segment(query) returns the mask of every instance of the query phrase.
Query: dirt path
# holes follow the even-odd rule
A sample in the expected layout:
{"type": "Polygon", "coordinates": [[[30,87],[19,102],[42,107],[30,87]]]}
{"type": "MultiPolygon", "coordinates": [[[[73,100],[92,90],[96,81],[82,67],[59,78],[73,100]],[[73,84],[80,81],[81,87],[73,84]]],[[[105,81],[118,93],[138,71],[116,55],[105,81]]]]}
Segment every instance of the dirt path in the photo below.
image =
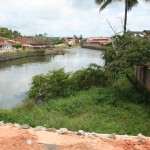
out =
{"type": "Polygon", "coordinates": [[[36,131],[35,132],[33,128],[27,129],[22,129],[11,126],[0,126],[0,150],[150,150],[150,139],[148,138],[144,140],[133,139],[132,141],[125,141],[121,139],[101,139],[98,137],[91,137],[75,135],[74,133],[70,134],[61,134],[57,132],[40,131],[36,131]]]}

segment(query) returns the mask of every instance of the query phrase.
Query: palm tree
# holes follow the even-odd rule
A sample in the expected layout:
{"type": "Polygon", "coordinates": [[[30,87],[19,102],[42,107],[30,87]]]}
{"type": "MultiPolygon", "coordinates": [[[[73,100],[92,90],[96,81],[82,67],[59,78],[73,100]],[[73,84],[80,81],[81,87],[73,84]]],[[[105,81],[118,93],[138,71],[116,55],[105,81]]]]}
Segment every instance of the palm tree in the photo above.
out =
{"type": "MultiPolygon", "coordinates": [[[[98,5],[100,5],[100,11],[102,11],[104,9],[110,4],[114,2],[118,2],[116,1],[122,2],[123,1],[125,4],[125,10],[124,25],[124,34],[126,32],[127,20],[127,12],[129,11],[135,6],[139,4],[139,1],[138,0],[95,0],[98,5]]],[[[149,2],[150,2],[150,0],[144,0],[142,1],[149,2]]]]}

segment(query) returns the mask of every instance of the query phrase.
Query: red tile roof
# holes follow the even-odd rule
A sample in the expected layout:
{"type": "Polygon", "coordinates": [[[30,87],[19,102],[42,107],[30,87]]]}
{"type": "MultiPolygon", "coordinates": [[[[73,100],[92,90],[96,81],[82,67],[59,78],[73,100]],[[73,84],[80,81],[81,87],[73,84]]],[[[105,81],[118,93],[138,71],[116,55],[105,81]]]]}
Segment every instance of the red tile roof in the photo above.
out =
{"type": "Polygon", "coordinates": [[[111,41],[111,38],[102,38],[98,37],[96,38],[88,38],[87,41],[90,42],[98,42],[103,44],[107,44],[108,43],[111,41]]]}
{"type": "Polygon", "coordinates": [[[31,38],[19,38],[16,40],[22,44],[26,44],[33,43],[33,39],[31,38]]]}

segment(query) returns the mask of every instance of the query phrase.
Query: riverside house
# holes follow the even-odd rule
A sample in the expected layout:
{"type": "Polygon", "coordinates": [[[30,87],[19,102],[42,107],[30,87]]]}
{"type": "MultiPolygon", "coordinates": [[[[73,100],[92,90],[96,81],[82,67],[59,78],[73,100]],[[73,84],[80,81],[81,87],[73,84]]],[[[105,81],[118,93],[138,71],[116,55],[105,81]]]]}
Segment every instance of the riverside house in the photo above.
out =
{"type": "Polygon", "coordinates": [[[135,36],[143,36],[141,37],[147,36],[149,41],[150,41],[150,30],[144,30],[142,31],[129,31],[135,36]]]}
{"type": "Polygon", "coordinates": [[[36,49],[44,49],[51,48],[54,46],[47,42],[37,42],[33,40],[35,39],[31,38],[27,37],[26,39],[25,37],[21,38],[23,37],[17,39],[17,41],[19,41],[22,45],[22,49],[25,50],[33,49],[31,50],[36,49]]]}
{"type": "Polygon", "coordinates": [[[13,50],[12,44],[16,43],[16,41],[10,40],[9,40],[6,38],[4,38],[0,37],[0,50],[4,50],[2,51],[7,50],[13,50]]]}
{"type": "Polygon", "coordinates": [[[112,40],[111,38],[97,37],[90,37],[92,38],[88,38],[87,41],[88,42],[81,43],[81,47],[85,48],[98,49],[103,49],[103,46],[106,44],[110,43],[112,40]]]}
{"type": "Polygon", "coordinates": [[[77,36],[74,35],[73,37],[68,37],[64,38],[67,44],[71,46],[74,45],[78,44],[80,40],[77,36]]]}

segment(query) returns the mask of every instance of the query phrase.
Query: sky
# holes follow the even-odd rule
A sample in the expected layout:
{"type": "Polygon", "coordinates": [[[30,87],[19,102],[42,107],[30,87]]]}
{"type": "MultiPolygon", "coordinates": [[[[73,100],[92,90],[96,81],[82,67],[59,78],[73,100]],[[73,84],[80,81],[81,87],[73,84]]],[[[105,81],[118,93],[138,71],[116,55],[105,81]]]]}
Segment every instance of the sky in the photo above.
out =
{"type": "MultiPolygon", "coordinates": [[[[99,6],[95,4],[95,0],[0,0],[0,26],[10,28],[10,29],[19,31],[23,35],[48,34],[48,36],[58,37],[71,36],[75,35],[78,36],[82,35],[84,37],[109,37],[115,34],[107,22],[107,19],[111,25],[117,33],[123,31],[122,23],[121,23],[124,18],[124,3],[122,2],[114,3],[110,5],[104,10],[101,12],[99,12],[99,6]]],[[[127,28],[128,30],[137,31],[150,30],[150,4],[145,3],[139,0],[140,4],[132,9],[128,14],[128,19],[127,28]]]]}

